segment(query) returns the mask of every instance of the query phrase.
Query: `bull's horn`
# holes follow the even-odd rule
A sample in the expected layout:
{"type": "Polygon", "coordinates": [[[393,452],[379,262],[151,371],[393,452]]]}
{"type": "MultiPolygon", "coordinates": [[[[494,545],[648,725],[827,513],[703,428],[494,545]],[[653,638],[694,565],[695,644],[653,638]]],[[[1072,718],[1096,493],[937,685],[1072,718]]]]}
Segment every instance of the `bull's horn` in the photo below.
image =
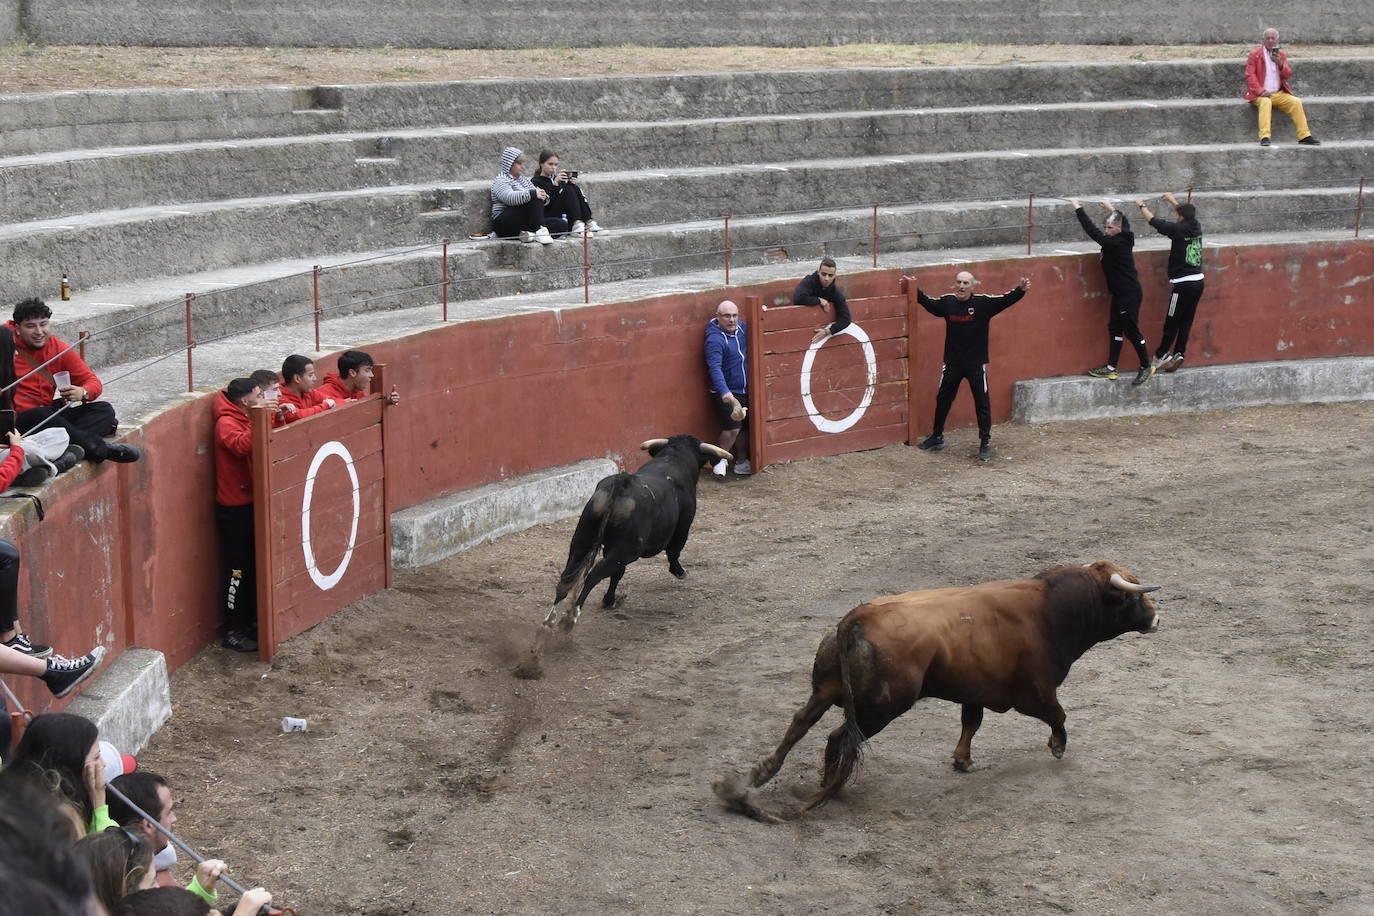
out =
{"type": "Polygon", "coordinates": [[[1113,573],[1110,578],[1111,585],[1120,590],[1129,593],[1140,594],[1152,592],[1160,589],[1162,586],[1149,586],[1130,582],[1126,580],[1118,573],[1113,573]]]}
{"type": "Polygon", "coordinates": [[[731,453],[713,444],[703,442],[700,447],[703,452],[716,458],[728,460],[732,457],[731,453]]]}
{"type": "Polygon", "coordinates": [[[648,440],[641,444],[640,448],[645,451],[649,451],[655,448],[661,447],[667,444],[668,440],[669,439],[663,438],[648,440]]]}

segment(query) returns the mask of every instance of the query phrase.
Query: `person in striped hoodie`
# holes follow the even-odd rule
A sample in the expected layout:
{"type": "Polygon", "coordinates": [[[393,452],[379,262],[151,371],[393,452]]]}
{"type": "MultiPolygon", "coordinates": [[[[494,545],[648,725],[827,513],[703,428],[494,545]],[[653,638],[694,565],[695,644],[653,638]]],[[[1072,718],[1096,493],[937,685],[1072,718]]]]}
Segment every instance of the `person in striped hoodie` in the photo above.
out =
{"type": "Polygon", "coordinates": [[[537,241],[545,245],[553,244],[550,226],[565,226],[560,218],[545,217],[545,205],[548,199],[547,193],[534,185],[524,173],[526,164],[519,148],[507,147],[501,153],[501,170],[492,182],[490,192],[493,227],[496,236],[502,238],[517,238],[526,243],[537,241]]]}

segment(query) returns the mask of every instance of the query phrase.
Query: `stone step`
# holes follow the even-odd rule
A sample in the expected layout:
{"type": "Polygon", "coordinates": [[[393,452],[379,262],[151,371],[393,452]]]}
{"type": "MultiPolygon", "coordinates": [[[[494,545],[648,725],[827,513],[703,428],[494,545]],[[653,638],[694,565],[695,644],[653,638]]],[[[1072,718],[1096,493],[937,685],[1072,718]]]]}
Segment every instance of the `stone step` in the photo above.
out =
{"type": "MultiPolygon", "coordinates": [[[[1254,110],[1237,100],[1190,99],[1147,103],[1099,102],[879,111],[819,111],[811,114],[654,121],[489,125],[78,150],[0,159],[0,211],[13,223],[108,210],[294,193],[299,194],[372,187],[490,179],[504,144],[524,148],[533,163],[541,146],[558,149],[565,164],[592,178],[638,162],[654,169],[736,165],[795,157],[800,151],[809,159],[891,156],[1027,149],[1080,149],[1098,146],[1171,146],[1248,141],[1255,135],[1254,110]]],[[[1327,97],[1308,100],[1314,127],[1326,140],[1374,135],[1374,98],[1327,97]]],[[[1279,119],[1279,143],[1292,142],[1285,121],[1279,119]]]]}
{"type": "MultiPolygon", "coordinates": [[[[762,116],[837,111],[993,105],[1207,98],[1241,101],[1244,60],[1186,60],[1154,62],[1094,62],[983,67],[877,68],[546,79],[501,79],[335,86],[70,91],[0,95],[0,157],[60,150],[236,138],[295,136],[330,131],[370,131],[465,124],[566,122],[572,114],[590,121],[640,121],[762,116]]],[[[1374,96],[1374,57],[1306,58],[1296,61],[1302,92],[1314,95],[1374,96]]]]}
{"type": "MultiPolygon", "coordinates": [[[[311,261],[282,261],[75,293],[72,301],[56,305],[55,333],[74,341],[80,329],[94,331],[129,322],[89,340],[86,357],[95,366],[109,366],[162,353],[185,342],[183,294],[194,291],[193,331],[202,342],[239,328],[310,314],[313,303],[311,261]]],[[[472,301],[563,290],[565,298],[581,299],[583,249],[580,239],[563,239],[549,246],[498,240],[449,244],[451,314],[458,315],[472,301]]],[[[321,272],[320,299],[325,318],[388,313],[424,305],[432,321],[440,318],[441,249],[429,246],[416,250],[339,254],[317,260],[326,267],[348,266],[321,272]]],[[[676,275],[702,272],[724,278],[723,224],[712,220],[614,229],[588,242],[593,297],[626,280],[651,280],[672,284],[676,275]]],[[[732,267],[736,270],[762,265],[807,263],[823,256],[872,258],[871,209],[853,209],[748,217],[731,221],[732,267]]],[[[879,254],[958,249],[974,245],[1025,245],[1025,201],[1013,200],[882,207],[879,212],[879,254]]],[[[1254,231],[1256,224],[1344,237],[1353,225],[1355,187],[1301,192],[1238,192],[1196,196],[1209,237],[1254,231]]],[[[1064,201],[1039,201],[1034,208],[1036,254],[1095,251],[1064,201]]],[[[1139,223],[1129,205],[1140,251],[1168,247],[1165,239],[1139,223]]],[[[1096,219],[1096,199],[1088,201],[1096,219]]]]}

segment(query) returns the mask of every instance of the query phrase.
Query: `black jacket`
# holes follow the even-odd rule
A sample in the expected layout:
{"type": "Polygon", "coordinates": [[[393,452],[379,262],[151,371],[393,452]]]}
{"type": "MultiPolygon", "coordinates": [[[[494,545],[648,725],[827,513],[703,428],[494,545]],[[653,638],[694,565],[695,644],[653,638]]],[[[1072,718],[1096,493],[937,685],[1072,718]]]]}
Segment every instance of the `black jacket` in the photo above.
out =
{"type": "Polygon", "coordinates": [[[1157,216],[1150,219],[1149,224],[1162,234],[1172,239],[1167,271],[1170,279],[1203,273],[1202,240],[1202,231],[1199,223],[1196,219],[1174,222],[1157,216]]]}
{"type": "Polygon", "coordinates": [[[851,316],[847,301],[837,282],[833,282],[828,288],[822,286],[818,272],[813,272],[802,279],[795,288],[792,302],[797,305],[812,306],[819,306],[822,299],[834,304],[836,319],[828,325],[830,334],[837,334],[852,323],[851,316]]]}
{"type": "Polygon", "coordinates": [[[1115,235],[1109,235],[1101,229],[1088,217],[1080,206],[1074,211],[1086,233],[1101,246],[1101,265],[1108,288],[1114,297],[1134,297],[1138,299],[1142,294],[1133,255],[1134,237],[1124,213],[1118,210],[1121,221],[1121,231],[1115,235]]]}
{"type": "Polygon", "coordinates": [[[918,301],[930,314],[946,319],[946,335],[943,359],[946,365],[970,367],[985,365],[988,361],[989,322],[992,318],[1020,300],[1026,292],[1018,287],[1000,296],[973,295],[967,300],[960,302],[953,293],[933,299],[918,289],[918,301]]]}

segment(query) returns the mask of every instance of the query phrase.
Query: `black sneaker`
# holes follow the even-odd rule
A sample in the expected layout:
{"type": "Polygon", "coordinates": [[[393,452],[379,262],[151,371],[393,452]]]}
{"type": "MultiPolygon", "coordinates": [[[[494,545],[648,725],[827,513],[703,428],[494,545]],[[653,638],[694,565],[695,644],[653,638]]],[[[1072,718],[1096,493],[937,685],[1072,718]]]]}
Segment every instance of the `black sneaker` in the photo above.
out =
{"type": "Polygon", "coordinates": [[[73,444],[69,446],[60,457],[52,462],[58,473],[63,473],[75,467],[85,456],[84,450],[81,446],[73,444]]]}
{"type": "Polygon", "coordinates": [[[1150,379],[1156,371],[1153,365],[1140,366],[1136,376],[1132,383],[1133,386],[1140,386],[1150,379]]]}
{"type": "Polygon", "coordinates": [[[140,460],[144,453],[139,447],[120,443],[107,445],[106,460],[122,463],[131,463],[140,460]]]}
{"type": "Polygon", "coordinates": [[[43,659],[50,657],[53,653],[52,647],[44,645],[32,643],[24,633],[17,633],[11,640],[3,641],[3,645],[34,658],[43,659]]]}
{"type": "Polygon", "coordinates": [[[55,476],[55,472],[51,466],[45,463],[35,465],[24,470],[15,477],[12,485],[18,487],[35,487],[43,485],[55,476]]]}
{"type": "Polygon", "coordinates": [[[1092,377],[1113,380],[1118,379],[1118,374],[1115,368],[1109,365],[1108,365],[1087,370],[1087,374],[1092,377]]]}
{"type": "Polygon", "coordinates": [[[1314,136],[1310,135],[1298,141],[1299,145],[1312,146],[1320,146],[1321,142],[1314,136]]]}
{"type": "Polygon", "coordinates": [[[980,445],[977,457],[981,461],[985,462],[990,460],[991,456],[991,447],[989,442],[984,441],[980,445]]]}
{"type": "Polygon", "coordinates": [[[917,447],[922,450],[933,451],[938,451],[943,450],[945,446],[945,442],[942,435],[936,434],[928,437],[919,443],[917,447]]]}
{"type": "Polygon", "coordinates": [[[231,631],[225,635],[222,641],[223,647],[237,652],[248,653],[258,652],[258,642],[253,635],[245,631],[231,631]]]}
{"type": "Polygon", "coordinates": [[[1259,139],[1259,145],[1262,147],[1271,147],[1271,139],[1267,137],[1259,139]]]}
{"type": "Polygon", "coordinates": [[[72,692],[76,687],[93,673],[105,653],[104,646],[97,646],[88,654],[76,659],[69,659],[60,656],[49,658],[47,662],[47,671],[40,677],[56,698],[61,698],[72,692]]]}

